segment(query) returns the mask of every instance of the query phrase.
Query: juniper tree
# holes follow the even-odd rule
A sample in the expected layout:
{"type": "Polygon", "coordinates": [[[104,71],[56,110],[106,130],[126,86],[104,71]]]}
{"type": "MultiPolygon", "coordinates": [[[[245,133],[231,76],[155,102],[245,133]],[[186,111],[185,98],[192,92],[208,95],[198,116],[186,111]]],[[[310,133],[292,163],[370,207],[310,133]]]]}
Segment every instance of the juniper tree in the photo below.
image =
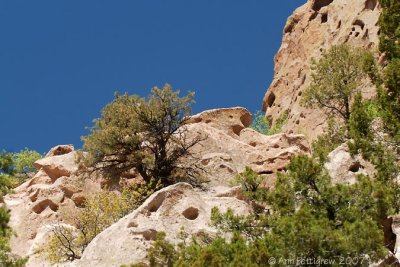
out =
{"type": "Polygon", "coordinates": [[[138,171],[147,183],[153,178],[165,185],[173,183],[178,177],[193,178],[196,174],[196,165],[182,166],[182,159],[192,156],[190,149],[203,139],[199,137],[189,138],[186,124],[190,118],[194,92],[183,97],[179,97],[179,91],[173,91],[169,85],[165,85],[162,89],[156,87],[152,89],[150,97],[146,99],[135,95],[131,96],[127,94],[121,95],[116,94],[115,99],[102,110],[101,117],[95,121],[95,125],[91,129],[91,133],[83,138],[84,144],[84,150],[88,152],[88,156],[84,162],[94,170],[99,170],[108,176],[118,176],[134,168],[138,171]]]}
{"type": "Polygon", "coordinates": [[[343,119],[346,123],[349,121],[351,113],[351,103],[354,97],[359,90],[362,80],[367,77],[364,67],[365,51],[352,48],[345,44],[343,45],[334,46],[324,53],[319,61],[312,60],[312,76],[311,85],[306,89],[302,103],[308,107],[317,107],[323,109],[328,116],[338,116],[343,119]]]}

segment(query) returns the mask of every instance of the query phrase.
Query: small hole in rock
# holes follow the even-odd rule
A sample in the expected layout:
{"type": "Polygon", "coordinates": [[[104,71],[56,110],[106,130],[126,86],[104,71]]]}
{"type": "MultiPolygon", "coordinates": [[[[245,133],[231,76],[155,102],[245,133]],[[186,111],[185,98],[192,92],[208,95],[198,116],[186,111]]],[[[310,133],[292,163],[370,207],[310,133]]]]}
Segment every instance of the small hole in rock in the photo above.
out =
{"type": "Polygon", "coordinates": [[[359,162],[357,162],[353,163],[349,168],[349,172],[350,170],[351,172],[356,173],[360,170],[361,166],[359,162]]]}
{"type": "Polygon", "coordinates": [[[240,125],[233,125],[231,128],[234,133],[238,136],[240,136],[240,132],[244,129],[244,127],[240,125]]]}
{"type": "Polygon", "coordinates": [[[133,228],[138,227],[138,224],[134,221],[133,221],[128,224],[128,228],[133,228]]]}
{"type": "Polygon", "coordinates": [[[328,20],[328,14],[326,13],[322,15],[321,18],[321,22],[322,24],[327,22],[328,20]]]}
{"type": "Polygon", "coordinates": [[[182,214],[185,218],[189,220],[193,220],[197,219],[199,215],[199,211],[198,209],[193,207],[190,207],[188,208],[182,212],[182,214]]]}
{"type": "Polygon", "coordinates": [[[153,229],[149,229],[149,230],[144,231],[142,234],[144,238],[146,241],[150,241],[150,240],[152,241],[156,240],[157,232],[157,231],[153,229]]]}

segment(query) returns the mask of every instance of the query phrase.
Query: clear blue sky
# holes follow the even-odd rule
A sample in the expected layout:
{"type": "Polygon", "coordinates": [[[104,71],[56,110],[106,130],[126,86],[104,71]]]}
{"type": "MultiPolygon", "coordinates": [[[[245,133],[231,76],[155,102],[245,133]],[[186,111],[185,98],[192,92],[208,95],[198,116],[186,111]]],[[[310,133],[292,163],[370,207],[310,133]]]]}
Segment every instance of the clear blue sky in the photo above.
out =
{"type": "Polygon", "coordinates": [[[190,89],[196,92],[194,112],[221,107],[242,106],[254,111],[261,109],[262,98],[273,76],[273,58],[280,45],[284,25],[288,16],[306,0],[281,0],[277,1],[261,0],[115,0],[1,0],[0,5],[0,110],[1,117],[0,140],[0,150],[17,151],[25,147],[45,152],[55,145],[71,143],[81,148],[80,136],[87,133],[85,127],[90,126],[104,105],[112,100],[115,91],[146,96],[152,87],[167,83],[184,93],[190,89]]]}

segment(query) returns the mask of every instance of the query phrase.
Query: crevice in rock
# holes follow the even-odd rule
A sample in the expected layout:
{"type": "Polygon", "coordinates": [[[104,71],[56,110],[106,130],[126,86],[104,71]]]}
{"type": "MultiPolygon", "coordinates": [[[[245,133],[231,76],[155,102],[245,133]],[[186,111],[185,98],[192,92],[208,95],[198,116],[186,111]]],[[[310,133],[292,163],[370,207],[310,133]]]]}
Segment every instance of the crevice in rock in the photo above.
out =
{"type": "Polygon", "coordinates": [[[161,206],[166,198],[166,193],[164,192],[159,192],[154,198],[148,205],[146,208],[148,211],[152,212],[156,212],[161,206]]]}
{"type": "Polygon", "coordinates": [[[369,35],[369,31],[367,28],[362,38],[364,39],[368,39],[369,35]]]}
{"type": "Polygon", "coordinates": [[[188,208],[182,212],[182,214],[186,219],[190,220],[194,220],[198,218],[199,214],[199,210],[197,208],[193,207],[190,207],[188,208]]]}
{"type": "Polygon", "coordinates": [[[309,21],[310,22],[315,19],[318,15],[318,12],[315,12],[310,16],[309,21]]]}
{"type": "Polygon", "coordinates": [[[33,202],[35,202],[37,200],[40,190],[41,189],[37,189],[33,194],[29,196],[30,200],[33,202]]]}
{"type": "Polygon", "coordinates": [[[393,218],[391,217],[388,218],[383,220],[380,223],[382,227],[384,234],[385,247],[391,251],[394,252],[396,241],[396,234],[394,234],[392,228],[393,222],[393,218]]]}
{"type": "Polygon", "coordinates": [[[321,24],[327,23],[328,19],[328,13],[324,13],[326,14],[322,14],[321,19],[321,24]]]}
{"type": "Polygon", "coordinates": [[[273,171],[261,171],[256,173],[260,174],[258,175],[270,175],[274,173],[273,171]]]}
{"type": "Polygon", "coordinates": [[[299,21],[298,20],[293,18],[294,17],[290,17],[288,20],[288,21],[284,29],[284,33],[286,34],[287,33],[291,33],[293,30],[295,26],[299,21]]]}

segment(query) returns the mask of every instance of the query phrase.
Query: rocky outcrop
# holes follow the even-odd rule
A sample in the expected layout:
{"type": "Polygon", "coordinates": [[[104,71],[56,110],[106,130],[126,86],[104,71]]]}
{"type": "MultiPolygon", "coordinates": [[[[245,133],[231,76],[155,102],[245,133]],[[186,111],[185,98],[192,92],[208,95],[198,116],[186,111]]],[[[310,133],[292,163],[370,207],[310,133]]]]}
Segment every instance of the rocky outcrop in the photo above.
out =
{"type": "Polygon", "coordinates": [[[155,193],[148,199],[136,210],[108,228],[97,236],[89,245],[83,253],[81,260],[75,262],[75,266],[102,266],[106,267],[119,266],[126,264],[146,262],[147,250],[155,239],[158,232],[165,232],[167,240],[175,244],[182,240],[178,237],[182,231],[188,234],[188,242],[191,236],[215,236],[217,232],[215,228],[209,225],[211,212],[212,207],[218,207],[221,211],[225,211],[229,208],[233,209],[237,214],[247,214],[251,210],[249,205],[242,201],[233,197],[217,197],[213,192],[198,191],[188,184],[184,183],[179,183],[163,189],[155,193]]]}
{"type": "Polygon", "coordinates": [[[345,183],[352,184],[356,182],[357,176],[361,174],[366,175],[373,177],[375,173],[375,169],[373,165],[369,162],[363,159],[361,155],[356,155],[352,157],[347,144],[342,144],[333,151],[328,155],[328,161],[325,165],[325,167],[328,171],[333,183],[345,183]]]}
{"type": "MultiPolygon", "coordinates": [[[[263,110],[273,126],[282,113],[288,112],[288,122],[283,129],[286,133],[303,133],[310,141],[322,132],[326,119],[321,111],[306,109],[300,105],[302,94],[310,83],[311,77],[310,64],[312,58],[318,59],[323,51],[336,44],[347,43],[355,46],[368,48],[372,50],[377,49],[379,43],[378,36],[379,29],[377,24],[380,13],[380,8],[377,0],[309,0],[306,4],[296,10],[288,20],[285,28],[282,44],[275,58],[274,78],[263,99],[263,110]]],[[[373,95],[375,91],[374,86],[366,82],[361,90],[366,97],[373,95]]]]}
{"type": "MultiPolygon", "coordinates": [[[[141,208],[108,229],[92,242],[85,253],[80,266],[93,266],[92,262],[109,266],[131,262],[144,259],[146,250],[158,231],[167,231],[169,240],[175,242],[182,225],[189,234],[199,234],[203,231],[208,234],[213,234],[216,230],[208,225],[211,209],[214,205],[224,210],[230,207],[240,213],[247,212],[249,207],[243,202],[237,189],[229,189],[230,183],[234,176],[249,166],[259,173],[265,175],[266,186],[273,186],[276,173],[284,170],[292,157],[302,153],[309,153],[309,146],[303,135],[280,134],[271,136],[263,135],[249,128],[251,121],[251,114],[245,108],[229,108],[206,111],[192,117],[187,125],[189,137],[207,137],[193,148],[194,157],[204,170],[206,192],[197,191],[187,184],[179,184],[165,189],[153,195],[141,208]],[[110,240],[116,245],[110,250],[110,240]]],[[[17,234],[10,239],[13,252],[22,256],[31,256],[27,266],[44,266],[48,264],[42,259],[36,257],[36,248],[45,241],[53,224],[63,222],[63,212],[74,213],[81,207],[87,194],[100,191],[102,186],[108,181],[98,175],[93,180],[78,173],[77,153],[71,145],[62,145],[51,149],[46,157],[35,162],[38,171],[34,177],[17,188],[14,193],[6,196],[5,201],[11,212],[11,220],[10,225],[17,234]]],[[[123,183],[135,182],[136,172],[132,171],[131,175],[122,178],[123,183]]]]}
{"type": "Polygon", "coordinates": [[[234,176],[244,170],[247,165],[257,172],[266,176],[266,180],[269,185],[272,185],[277,172],[283,171],[292,157],[298,154],[304,154],[309,153],[310,149],[308,143],[303,135],[280,134],[268,136],[259,133],[247,127],[251,124],[251,115],[245,108],[231,108],[206,111],[192,117],[191,123],[187,125],[190,135],[199,136],[205,136],[206,139],[193,148],[194,157],[200,159],[200,166],[206,170],[205,176],[210,186],[224,185],[228,185],[234,176]]]}
{"type": "Polygon", "coordinates": [[[15,193],[5,196],[4,200],[11,213],[11,218],[10,225],[16,234],[11,239],[11,247],[13,252],[21,256],[30,256],[27,266],[41,266],[45,264],[44,260],[36,258],[36,250],[38,242],[43,239],[43,232],[50,225],[62,221],[62,215],[59,211],[61,210],[72,213],[82,204],[82,196],[89,193],[99,191],[100,187],[99,183],[94,182],[89,179],[82,180],[74,174],[78,168],[75,160],[77,152],[74,151],[72,146],[58,146],[50,150],[46,157],[36,162],[35,165],[39,170],[34,177],[15,189],[15,193]]]}
{"type": "Polygon", "coordinates": [[[43,172],[54,181],[63,176],[70,176],[73,172],[77,171],[76,157],[76,153],[73,151],[65,154],[59,155],[49,156],[39,160],[34,163],[35,167],[39,170],[43,172]]]}

